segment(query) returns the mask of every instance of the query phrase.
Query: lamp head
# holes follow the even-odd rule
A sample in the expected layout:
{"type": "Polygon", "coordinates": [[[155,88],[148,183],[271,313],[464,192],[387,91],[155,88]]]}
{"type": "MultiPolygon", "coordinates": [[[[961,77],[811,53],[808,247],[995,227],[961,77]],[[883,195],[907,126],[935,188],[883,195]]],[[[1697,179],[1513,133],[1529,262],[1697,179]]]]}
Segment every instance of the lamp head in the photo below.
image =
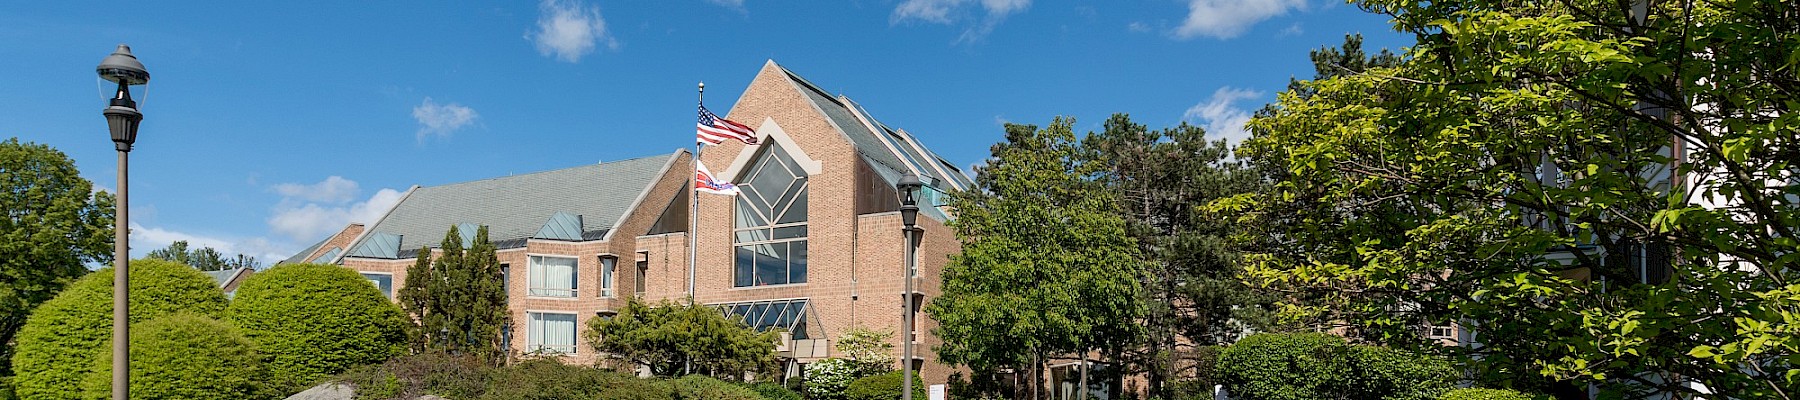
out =
{"type": "Polygon", "coordinates": [[[917,198],[924,184],[917,175],[909,171],[903,174],[899,181],[896,184],[896,189],[902,204],[900,209],[905,226],[909,229],[915,226],[918,212],[917,198]]]}
{"type": "Polygon", "coordinates": [[[101,79],[126,85],[142,85],[147,83],[150,77],[143,64],[132,54],[128,45],[120,44],[112,54],[103,59],[101,63],[95,69],[101,79]]]}

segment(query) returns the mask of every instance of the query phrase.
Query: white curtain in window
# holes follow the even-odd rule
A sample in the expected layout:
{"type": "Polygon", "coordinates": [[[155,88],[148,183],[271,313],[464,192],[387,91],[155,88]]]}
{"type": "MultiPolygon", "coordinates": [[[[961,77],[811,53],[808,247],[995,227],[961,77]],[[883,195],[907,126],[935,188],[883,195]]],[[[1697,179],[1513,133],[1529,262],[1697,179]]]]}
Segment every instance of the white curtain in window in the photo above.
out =
{"type": "Polygon", "coordinates": [[[575,338],[577,333],[576,314],[531,313],[528,324],[528,350],[535,351],[551,351],[572,354],[576,353],[575,338]]]}
{"type": "Polygon", "coordinates": [[[533,294],[541,296],[571,297],[575,295],[576,283],[576,270],[577,260],[573,258],[549,257],[533,256],[532,260],[530,281],[533,294]]]}
{"type": "Polygon", "coordinates": [[[603,296],[611,296],[614,282],[616,258],[610,257],[601,257],[600,260],[602,265],[601,278],[601,291],[603,296]]]}

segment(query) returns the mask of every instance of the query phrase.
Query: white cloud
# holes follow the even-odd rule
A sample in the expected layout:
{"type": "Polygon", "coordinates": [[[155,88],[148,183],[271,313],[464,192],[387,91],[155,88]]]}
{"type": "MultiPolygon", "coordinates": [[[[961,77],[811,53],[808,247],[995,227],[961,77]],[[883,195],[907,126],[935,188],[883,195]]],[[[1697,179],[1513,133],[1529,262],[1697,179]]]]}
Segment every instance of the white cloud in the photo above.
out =
{"type": "Polygon", "coordinates": [[[1222,39],[1229,39],[1240,35],[1250,27],[1261,21],[1284,14],[1291,10],[1302,9],[1306,7],[1306,0],[1189,0],[1189,14],[1180,26],[1174,30],[1173,35],[1181,39],[1188,39],[1199,36],[1204,36],[1222,39]]]}
{"type": "MultiPolygon", "coordinates": [[[[527,38],[535,43],[540,54],[554,57],[563,61],[574,63],[593,51],[598,43],[615,50],[618,45],[616,41],[606,30],[606,23],[597,7],[587,6],[579,0],[543,0],[540,4],[540,14],[535,31],[528,33],[527,38]]],[[[741,1],[729,1],[721,0],[714,3],[736,3],[741,7],[741,1]]]]}
{"type": "Polygon", "coordinates": [[[1187,109],[1182,118],[1202,125],[1210,138],[1222,138],[1227,140],[1228,144],[1233,146],[1250,136],[1244,125],[1251,119],[1251,112],[1237,104],[1241,101],[1255,99],[1263,96],[1263,92],[1229,87],[1221,87],[1212,94],[1211,98],[1187,109]]]}
{"type": "Polygon", "coordinates": [[[1147,24],[1142,22],[1137,22],[1135,21],[1128,24],[1127,28],[1130,32],[1139,33],[1144,33],[1149,32],[1153,29],[1147,24]]]}
{"type": "Polygon", "coordinates": [[[744,0],[706,0],[710,3],[741,11],[745,10],[744,5],[744,0]]]}
{"type": "Polygon", "coordinates": [[[193,234],[155,227],[147,227],[133,222],[130,226],[131,253],[134,258],[141,257],[154,250],[161,249],[177,241],[187,241],[190,249],[210,247],[227,257],[232,257],[241,254],[257,258],[257,261],[266,266],[292,255],[296,250],[277,245],[264,238],[250,238],[234,240],[193,234]]]}
{"type": "Polygon", "coordinates": [[[275,185],[273,190],[285,197],[299,198],[315,202],[342,203],[352,200],[359,190],[357,183],[339,176],[331,176],[320,182],[313,184],[286,183],[275,185]]]}
{"type": "Polygon", "coordinates": [[[896,6],[891,16],[891,23],[897,23],[915,20],[946,25],[956,23],[964,18],[963,7],[975,3],[985,14],[977,24],[969,28],[958,38],[957,42],[971,42],[984,37],[1000,24],[1009,15],[1023,11],[1030,6],[1031,0],[907,0],[896,6]]]}
{"type": "Polygon", "coordinates": [[[1296,22],[1277,33],[1276,37],[1286,37],[1304,34],[1304,30],[1300,22],[1296,22]]]}
{"type": "Polygon", "coordinates": [[[446,136],[456,130],[471,124],[479,117],[478,113],[470,108],[456,103],[442,104],[435,103],[432,98],[426,97],[421,104],[413,108],[412,115],[421,126],[416,135],[421,142],[428,135],[446,136]]]}
{"type": "Polygon", "coordinates": [[[351,223],[373,223],[399,202],[404,193],[393,189],[383,188],[366,200],[342,206],[323,205],[301,201],[293,198],[285,199],[275,208],[273,215],[266,221],[274,232],[299,241],[314,241],[339,230],[351,223]]]}

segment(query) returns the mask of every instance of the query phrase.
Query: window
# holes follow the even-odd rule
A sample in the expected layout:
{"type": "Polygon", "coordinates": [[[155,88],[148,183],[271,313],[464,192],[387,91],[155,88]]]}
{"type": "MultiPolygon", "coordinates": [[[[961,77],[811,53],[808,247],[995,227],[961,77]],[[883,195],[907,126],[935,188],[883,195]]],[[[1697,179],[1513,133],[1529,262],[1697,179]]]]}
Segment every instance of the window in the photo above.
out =
{"type": "Polygon", "coordinates": [[[528,333],[527,352],[536,352],[570,354],[576,354],[576,314],[570,313],[547,313],[529,312],[528,317],[528,333]]]}
{"type": "Polygon", "coordinates": [[[600,287],[601,297],[613,297],[615,267],[617,258],[609,255],[603,255],[598,258],[601,264],[601,278],[600,287]]]}
{"type": "Polygon", "coordinates": [[[807,181],[804,170],[776,143],[767,143],[761,157],[739,181],[743,195],[737,196],[734,230],[734,287],[745,287],[805,283],[807,279],[807,181]]]}
{"type": "Polygon", "coordinates": [[[791,333],[794,339],[804,339],[808,338],[805,326],[805,317],[808,299],[761,301],[719,304],[715,305],[731,320],[740,322],[758,331],[765,331],[771,328],[783,329],[791,333]]]}
{"type": "Polygon", "coordinates": [[[541,256],[530,256],[529,273],[529,288],[528,295],[542,297],[575,297],[577,289],[577,258],[541,256]]]}
{"type": "Polygon", "coordinates": [[[642,298],[646,291],[647,271],[649,267],[648,253],[639,253],[639,258],[636,264],[635,287],[635,291],[638,297],[642,298]]]}
{"type": "Polygon", "coordinates": [[[379,290],[387,297],[392,298],[392,275],[383,273],[371,273],[365,272],[360,274],[379,290]]]}
{"type": "Polygon", "coordinates": [[[1443,325],[1434,325],[1428,327],[1428,338],[1435,339],[1454,339],[1456,335],[1453,326],[1443,325]]]}

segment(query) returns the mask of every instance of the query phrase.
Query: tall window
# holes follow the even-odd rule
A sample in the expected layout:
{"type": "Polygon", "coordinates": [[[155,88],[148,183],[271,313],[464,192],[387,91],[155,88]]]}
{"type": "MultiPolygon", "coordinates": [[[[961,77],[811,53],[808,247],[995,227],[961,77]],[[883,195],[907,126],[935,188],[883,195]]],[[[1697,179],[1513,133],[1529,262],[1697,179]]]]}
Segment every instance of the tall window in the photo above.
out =
{"type": "Polygon", "coordinates": [[[528,316],[528,335],[527,352],[537,352],[575,354],[576,350],[575,338],[577,333],[576,314],[548,313],[530,312],[528,316]]]}
{"type": "Polygon", "coordinates": [[[636,264],[635,287],[635,292],[640,298],[643,297],[646,291],[647,275],[647,271],[649,267],[648,253],[638,253],[639,258],[636,264]]]}
{"type": "Polygon", "coordinates": [[[575,297],[577,288],[577,258],[541,256],[530,256],[529,273],[529,295],[540,297],[575,297]]]}
{"type": "Polygon", "coordinates": [[[734,237],[734,287],[743,287],[805,283],[807,279],[807,181],[805,171],[776,143],[763,144],[763,153],[751,167],[739,185],[744,194],[737,196],[734,237]]]}
{"type": "Polygon", "coordinates": [[[614,297],[614,283],[616,262],[617,258],[612,256],[600,256],[599,260],[601,264],[601,276],[600,289],[602,297],[614,297]]]}

